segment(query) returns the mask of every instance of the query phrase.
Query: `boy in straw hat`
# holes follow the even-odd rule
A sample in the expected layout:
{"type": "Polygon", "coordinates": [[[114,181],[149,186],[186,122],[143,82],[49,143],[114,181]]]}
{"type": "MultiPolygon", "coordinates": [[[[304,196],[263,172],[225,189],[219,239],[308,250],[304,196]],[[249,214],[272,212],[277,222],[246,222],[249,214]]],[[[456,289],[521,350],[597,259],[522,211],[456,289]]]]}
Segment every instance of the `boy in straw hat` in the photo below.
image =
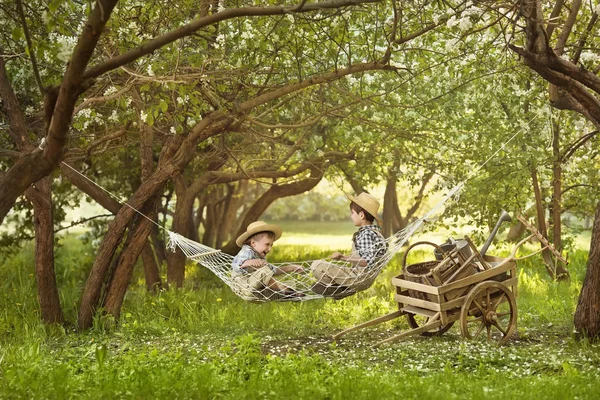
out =
{"type": "Polygon", "coordinates": [[[313,275],[317,280],[317,284],[312,287],[314,292],[335,297],[344,297],[357,291],[364,290],[371,285],[376,276],[376,272],[369,272],[377,260],[387,252],[387,243],[381,232],[380,227],[373,224],[376,219],[380,226],[382,222],[377,215],[380,205],[377,199],[371,195],[364,192],[355,197],[346,195],[350,202],[350,216],[355,226],[359,228],[353,236],[352,253],[347,255],[335,251],[330,257],[334,260],[345,261],[349,266],[340,265],[321,260],[314,261],[311,266],[313,275]]]}
{"type": "Polygon", "coordinates": [[[304,272],[302,266],[292,265],[276,267],[267,263],[266,256],[271,250],[274,242],[282,236],[281,228],[273,224],[268,224],[262,221],[257,221],[250,224],[245,232],[236,239],[236,243],[242,250],[234,257],[232,264],[234,281],[237,283],[244,295],[248,297],[255,297],[265,289],[269,288],[275,292],[279,292],[285,297],[301,297],[305,295],[274,280],[273,276],[285,273],[304,272]]]}

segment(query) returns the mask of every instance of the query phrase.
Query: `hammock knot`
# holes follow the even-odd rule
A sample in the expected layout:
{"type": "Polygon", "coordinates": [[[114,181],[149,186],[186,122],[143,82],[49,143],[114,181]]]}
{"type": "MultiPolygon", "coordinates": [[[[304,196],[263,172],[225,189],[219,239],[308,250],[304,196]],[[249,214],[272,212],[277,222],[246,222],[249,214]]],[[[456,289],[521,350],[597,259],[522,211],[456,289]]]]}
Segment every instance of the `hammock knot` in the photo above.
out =
{"type": "Polygon", "coordinates": [[[173,253],[175,253],[177,245],[178,239],[178,237],[177,239],[178,234],[169,230],[167,232],[169,236],[169,240],[166,246],[167,249],[173,253]]]}

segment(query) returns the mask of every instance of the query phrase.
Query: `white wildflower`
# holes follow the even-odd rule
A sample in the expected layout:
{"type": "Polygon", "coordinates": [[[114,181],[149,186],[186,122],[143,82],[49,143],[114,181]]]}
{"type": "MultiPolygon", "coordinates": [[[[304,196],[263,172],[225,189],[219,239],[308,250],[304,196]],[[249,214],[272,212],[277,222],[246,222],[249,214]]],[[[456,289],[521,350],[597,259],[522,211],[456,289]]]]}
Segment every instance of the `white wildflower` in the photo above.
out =
{"type": "Polygon", "coordinates": [[[149,76],[154,76],[154,71],[153,73],[152,65],[148,65],[147,70],[148,77],[149,76]]]}
{"type": "Polygon", "coordinates": [[[146,122],[148,115],[145,111],[141,110],[143,111],[140,111],[140,118],[142,122],[146,122]]]}
{"type": "Polygon", "coordinates": [[[287,14],[286,16],[288,20],[292,23],[295,23],[295,19],[293,15],[291,14],[287,14]]]}
{"type": "Polygon", "coordinates": [[[176,134],[176,129],[173,125],[170,129],[170,133],[175,134],[176,134]]]}
{"type": "Polygon", "coordinates": [[[196,125],[196,123],[195,119],[191,118],[187,121],[188,126],[192,127],[196,125]]]}
{"type": "Polygon", "coordinates": [[[117,111],[113,109],[111,114],[108,119],[110,120],[108,121],[117,122],[118,120],[118,116],[117,111]]]}

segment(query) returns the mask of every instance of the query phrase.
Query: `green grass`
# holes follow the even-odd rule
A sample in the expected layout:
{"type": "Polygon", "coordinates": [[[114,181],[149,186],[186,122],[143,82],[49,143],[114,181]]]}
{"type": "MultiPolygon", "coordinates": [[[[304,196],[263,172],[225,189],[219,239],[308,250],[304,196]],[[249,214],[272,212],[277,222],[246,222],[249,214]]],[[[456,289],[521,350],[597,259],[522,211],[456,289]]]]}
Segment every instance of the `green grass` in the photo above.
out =
{"type": "MultiPolygon", "coordinates": [[[[185,289],[166,291],[153,295],[146,293],[139,269],[135,274],[117,327],[109,330],[99,317],[93,330],[78,333],[71,327],[46,327],[40,323],[34,280],[33,247],[28,247],[13,258],[0,260],[0,398],[218,398],[267,399],[292,398],[343,399],[347,398],[504,399],[509,398],[594,399],[600,391],[600,345],[574,339],[572,321],[588,255],[581,250],[570,255],[572,280],[568,283],[550,282],[538,257],[519,262],[518,332],[507,346],[465,341],[456,326],[439,338],[415,337],[373,349],[374,342],[409,328],[402,318],[351,334],[334,343],[330,338],[332,333],[396,310],[390,278],[400,272],[400,256],[394,259],[370,289],[340,301],[320,300],[297,303],[252,304],[242,301],[205,270],[189,265],[185,289]]],[[[354,228],[348,224],[283,223],[284,238],[276,244],[271,260],[314,259],[330,252],[338,243],[346,250],[354,228]],[[284,244],[284,239],[314,238],[315,232],[328,232],[315,240],[295,245],[284,244]]],[[[65,315],[73,323],[79,297],[95,252],[72,237],[65,237],[57,254],[57,279],[65,315]]],[[[413,251],[409,263],[430,258],[430,248],[413,251]]]]}

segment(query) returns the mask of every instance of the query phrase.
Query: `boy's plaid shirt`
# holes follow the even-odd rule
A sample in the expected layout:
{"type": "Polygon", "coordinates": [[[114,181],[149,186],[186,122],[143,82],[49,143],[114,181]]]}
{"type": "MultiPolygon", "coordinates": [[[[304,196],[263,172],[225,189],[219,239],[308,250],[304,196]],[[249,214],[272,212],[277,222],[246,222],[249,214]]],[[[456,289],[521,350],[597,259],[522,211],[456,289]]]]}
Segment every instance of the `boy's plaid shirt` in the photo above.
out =
{"type": "Polygon", "coordinates": [[[367,225],[359,228],[359,230],[354,234],[353,239],[356,249],[361,257],[366,261],[367,261],[368,267],[372,267],[376,260],[387,252],[387,243],[381,232],[379,226],[375,225],[367,225]]]}
{"type": "MultiPolygon", "coordinates": [[[[239,253],[235,256],[232,262],[232,268],[234,273],[240,275],[246,274],[255,270],[250,270],[250,271],[240,266],[247,260],[254,259],[265,259],[259,255],[250,245],[244,244],[241,249],[239,253]]],[[[269,264],[270,269],[274,268],[269,264]]]]}

